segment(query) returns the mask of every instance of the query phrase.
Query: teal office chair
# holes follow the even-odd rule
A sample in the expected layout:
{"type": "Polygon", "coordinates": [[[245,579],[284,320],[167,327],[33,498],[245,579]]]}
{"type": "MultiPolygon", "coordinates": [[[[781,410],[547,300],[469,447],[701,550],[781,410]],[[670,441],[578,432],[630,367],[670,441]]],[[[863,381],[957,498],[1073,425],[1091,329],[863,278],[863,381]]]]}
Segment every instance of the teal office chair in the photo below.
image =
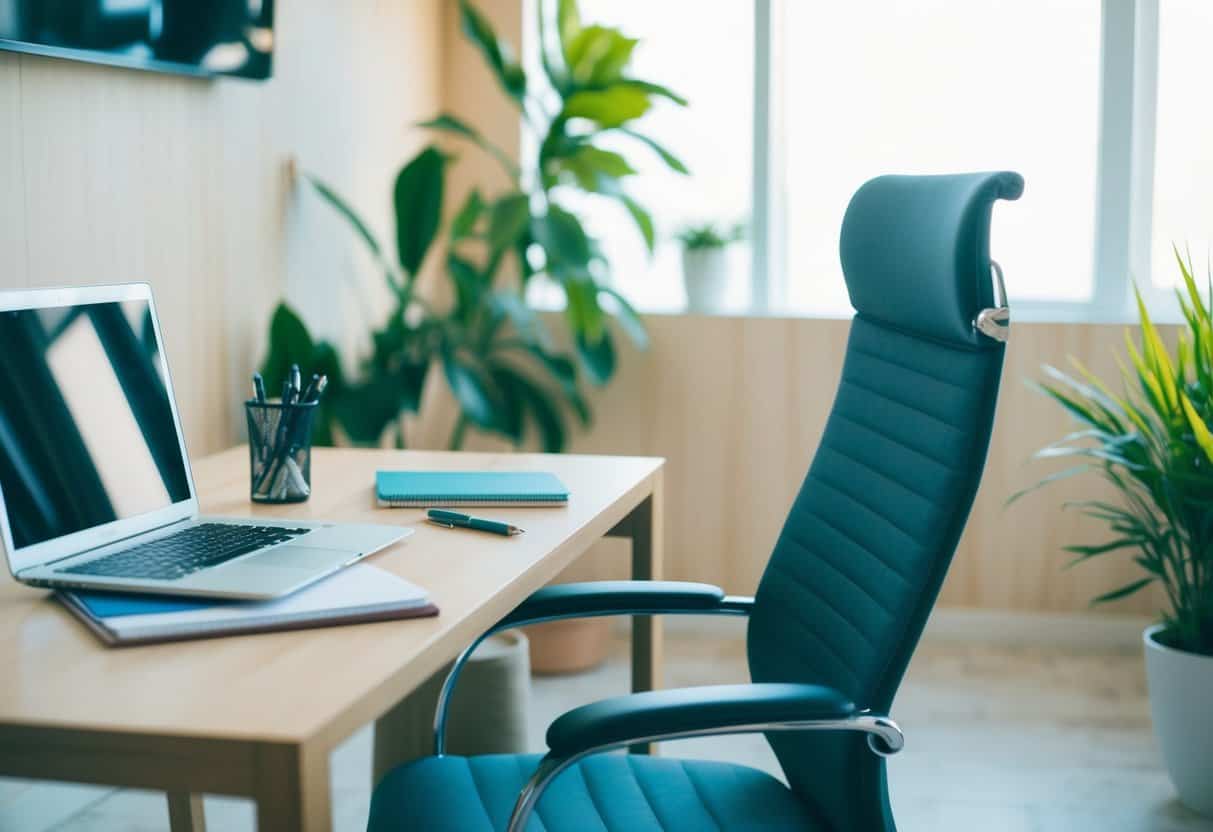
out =
{"type": "Polygon", "coordinates": [[[1012,172],[940,176],[885,176],[862,185],[847,209],[841,236],[841,260],[855,313],[838,393],[819,447],[753,599],[728,596],[714,586],[674,582],[600,582],[547,587],[534,594],[493,630],[562,618],[609,615],[692,614],[749,615],[748,655],[753,683],[655,691],[612,698],[572,710],[549,726],[547,755],[495,755],[465,758],[444,754],[445,705],[469,650],[457,661],[442,692],[436,722],[436,754],[389,772],[373,794],[369,830],[452,832],[604,830],[805,830],[839,832],[894,830],[883,759],[903,748],[903,734],[887,714],[945,574],[977,490],[989,442],[1009,320],[1001,274],[988,252],[992,202],[1020,197],[1023,179],[1012,172]],[[643,742],[764,731],[786,775],[787,787],[766,773],[738,765],[604,752],[643,742]]]}

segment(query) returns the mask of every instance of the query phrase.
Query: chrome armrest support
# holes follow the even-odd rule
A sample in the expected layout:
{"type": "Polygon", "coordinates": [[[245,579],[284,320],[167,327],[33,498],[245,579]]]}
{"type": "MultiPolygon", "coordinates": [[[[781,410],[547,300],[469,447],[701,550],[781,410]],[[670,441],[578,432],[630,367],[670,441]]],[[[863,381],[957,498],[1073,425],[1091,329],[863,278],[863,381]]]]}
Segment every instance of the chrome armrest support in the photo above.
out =
{"type": "Polygon", "coordinates": [[[507,832],[523,832],[538,801],[548,786],[560,773],[587,756],[619,749],[635,744],[719,735],[784,731],[852,731],[866,734],[868,746],[877,755],[887,757],[897,753],[904,747],[904,736],[898,725],[889,717],[868,712],[861,712],[847,718],[735,725],[721,728],[652,735],[587,749],[562,757],[547,755],[521,791],[507,827],[507,832]]]}
{"type": "Polygon", "coordinates": [[[1006,342],[1009,336],[1010,312],[1002,269],[996,261],[991,260],[991,268],[994,285],[994,307],[980,310],[973,321],[974,328],[981,333],[997,341],[1006,342]]]}
{"type": "Polygon", "coordinates": [[[566,619],[628,615],[682,614],[747,616],[751,613],[754,602],[752,597],[738,596],[726,596],[717,608],[688,610],[672,609],[660,610],[646,609],[641,611],[622,609],[589,613],[577,612],[524,619],[509,619],[498,624],[486,631],[470,644],[456,659],[446,677],[439,693],[434,720],[434,755],[442,757],[445,753],[445,733],[449,712],[449,703],[462,669],[479,645],[490,636],[504,629],[566,619]]]}

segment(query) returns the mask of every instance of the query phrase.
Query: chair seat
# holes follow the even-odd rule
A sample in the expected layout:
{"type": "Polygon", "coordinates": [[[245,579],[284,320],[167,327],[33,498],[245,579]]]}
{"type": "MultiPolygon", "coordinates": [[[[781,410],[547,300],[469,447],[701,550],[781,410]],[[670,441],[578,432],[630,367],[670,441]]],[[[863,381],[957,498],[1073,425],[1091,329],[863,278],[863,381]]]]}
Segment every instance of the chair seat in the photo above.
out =
{"type": "MultiPolygon", "coordinates": [[[[589,829],[610,832],[670,832],[712,829],[815,832],[825,829],[813,820],[805,807],[786,786],[764,772],[738,765],[621,754],[602,754],[589,757],[562,773],[543,796],[526,832],[582,832],[589,829]]],[[[447,756],[425,758],[397,768],[384,778],[373,795],[368,832],[399,832],[410,829],[431,832],[500,832],[505,829],[520,789],[538,766],[540,755],[487,755],[472,757],[447,756]]]]}

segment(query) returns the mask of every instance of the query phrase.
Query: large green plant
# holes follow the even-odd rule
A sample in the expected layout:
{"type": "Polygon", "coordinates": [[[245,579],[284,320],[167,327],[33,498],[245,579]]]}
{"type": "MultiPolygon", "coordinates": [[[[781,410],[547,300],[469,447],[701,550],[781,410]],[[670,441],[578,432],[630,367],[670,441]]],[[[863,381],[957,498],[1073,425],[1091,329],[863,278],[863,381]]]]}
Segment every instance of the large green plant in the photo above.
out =
{"type": "Polygon", "coordinates": [[[475,45],[532,136],[536,152],[520,164],[469,125],[451,114],[440,114],[420,126],[464,139],[496,159],[508,177],[509,187],[490,196],[474,187],[449,221],[443,272],[451,285],[451,303],[439,309],[418,295],[417,278],[441,231],[446,177],[453,158],[429,145],[403,167],[394,180],[395,259],[350,204],[318,178],[307,176],[317,193],[345,219],[377,263],[392,294],[393,306],[383,326],[371,333],[371,350],[353,379],[344,377],[333,345],[314,341],[301,319],[284,304],[274,312],[263,374],[274,391],[292,363],[329,374],[330,383],[318,421],[317,442],[331,443],[335,424],[354,442],[375,443],[394,425],[397,445],[404,445],[399,416],[419,409],[423,382],[431,364],[438,363],[461,411],[449,445],[459,448],[468,425],[521,442],[533,423],[547,451],[564,448],[569,414],[587,426],[592,415],[579,386],[583,374],[595,385],[607,384],[616,371],[616,349],[608,320],[612,315],[626,334],[642,348],[647,342],[644,324],[626,300],[609,285],[609,259],[569,206],[571,195],[590,194],[618,202],[652,249],[655,234],[652,216],[627,193],[623,183],[637,172],[627,158],[605,146],[604,137],[618,135],[637,142],[681,174],[687,170],[668,150],[630,127],[661,97],[682,107],[687,102],[663,86],[629,77],[628,68],[637,41],[609,27],[582,24],[575,0],[538,3],[543,79],[528,78],[512,50],[469,2],[459,2],[464,35],[475,45]],[[559,351],[542,321],[524,302],[527,284],[541,273],[563,290],[570,351],[559,351]]]}
{"type": "Polygon", "coordinates": [[[1185,287],[1176,293],[1187,324],[1172,355],[1153,324],[1139,293],[1140,338],[1137,346],[1126,332],[1126,345],[1132,368],[1123,367],[1124,391],[1120,396],[1075,361],[1079,379],[1049,366],[1044,369],[1051,380],[1039,387],[1084,425],[1081,429],[1039,452],[1037,456],[1078,458],[1082,463],[1045,479],[1036,487],[1082,472],[1093,472],[1108,481],[1119,494],[1120,502],[1084,501],[1071,505],[1111,526],[1113,539],[1098,545],[1068,546],[1075,563],[1117,552],[1129,552],[1144,574],[1139,579],[1094,599],[1097,604],[1122,598],[1158,582],[1165,588],[1169,607],[1162,614],[1167,644],[1192,652],[1213,655],[1213,437],[1208,426],[1213,418],[1213,321],[1209,312],[1213,296],[1213,279],[1209,284],[1209,298],[1200,296],[1190,262],[1175,252],[1185,287]]]}

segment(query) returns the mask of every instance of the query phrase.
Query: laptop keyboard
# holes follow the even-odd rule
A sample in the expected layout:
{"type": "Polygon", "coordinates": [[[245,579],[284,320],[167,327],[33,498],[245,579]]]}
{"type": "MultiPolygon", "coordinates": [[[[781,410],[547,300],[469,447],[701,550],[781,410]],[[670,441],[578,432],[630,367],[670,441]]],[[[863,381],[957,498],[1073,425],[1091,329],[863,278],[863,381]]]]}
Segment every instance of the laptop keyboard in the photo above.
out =
{"type": "Polygon", "coordinates": [[[175,580],[246,554],[287,541],[306,533],[311,529],[211,523],[206,523],[81,564],[57,571],[98,576],[168,580],[175,580]]]}

